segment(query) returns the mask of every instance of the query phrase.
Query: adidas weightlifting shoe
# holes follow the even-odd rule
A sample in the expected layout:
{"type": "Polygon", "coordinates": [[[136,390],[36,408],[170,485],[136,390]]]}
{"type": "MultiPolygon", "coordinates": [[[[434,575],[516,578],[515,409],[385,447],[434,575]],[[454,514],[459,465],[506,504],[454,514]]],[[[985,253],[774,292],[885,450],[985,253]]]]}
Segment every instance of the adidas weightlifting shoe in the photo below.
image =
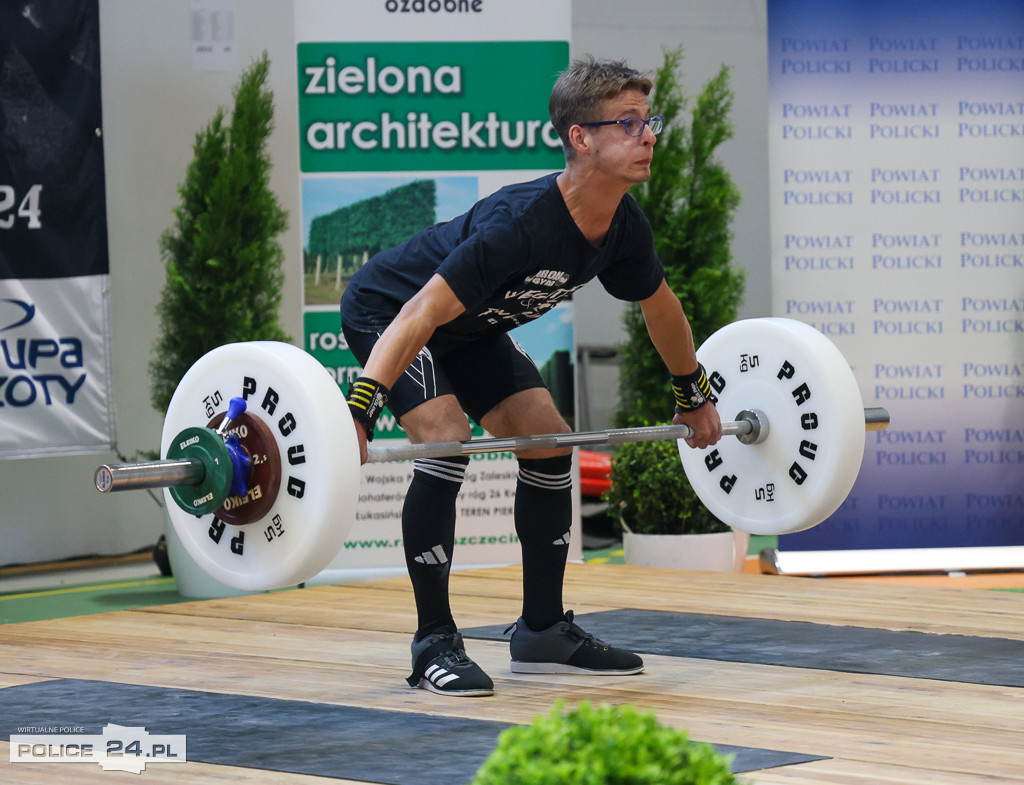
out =
{"type": "Polygon", "coordinates": [[[514,629],[510,643],[511,657],[510,670],[515,673],[553,674],[627,675],[643,672],[644,666],[641,657],[629,651],[610,646],[573,623],[573,611],[567,611],[564,619],[545,630],[537,632],[529,629],[521,616],[509,629],[514,629]]]}
{"type": "Polygon", "coordinates": [[[443,695],[466,697],[494,695],[493,682],[481,668],[467,656],[461,634],[457,632],[441,632],[432,634],[412,643],[413,672],[407,679],[410,686],[424,689],[443,695]]]}

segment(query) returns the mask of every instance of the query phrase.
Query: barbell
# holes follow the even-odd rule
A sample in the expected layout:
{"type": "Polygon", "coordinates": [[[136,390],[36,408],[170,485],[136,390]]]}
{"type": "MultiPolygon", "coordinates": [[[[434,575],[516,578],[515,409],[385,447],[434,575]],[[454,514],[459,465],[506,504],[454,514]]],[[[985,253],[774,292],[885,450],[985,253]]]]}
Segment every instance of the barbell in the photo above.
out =
{"type": "MultiPolygon", "coordinates": [[[[358,442],[344,397],[332,375],[309,353],[286,343],[259,341],[223,345],[202,356],[182,378],[169,405],[161,437],[162,460],[99,466],[93,479],[99,492],[163,487],[170,520],[187,551],[200,568],[223,583],[249,591],[301,584],[325,568],[343,546],[355,517],[361,475],[358,442]]],[[[853,372],[837,348],[817,330],[794,320],[768,318],[737,321],[714,333],[697,352],[707,371],[719,412],[737,411],[735,420],[723,422],[724,439],[706,450],[691,449],[684,440],[693,433],[685,424],[421,444],[369,445],[369,463],[437,457],[675,439],[690,485],[713,514],[732,527],[755,534],[782,534],[811,528],[836,511],[851,491],[863,459],[865,431],[885,429],[890,419],[884,408],[864,408],[853,372]]]]}

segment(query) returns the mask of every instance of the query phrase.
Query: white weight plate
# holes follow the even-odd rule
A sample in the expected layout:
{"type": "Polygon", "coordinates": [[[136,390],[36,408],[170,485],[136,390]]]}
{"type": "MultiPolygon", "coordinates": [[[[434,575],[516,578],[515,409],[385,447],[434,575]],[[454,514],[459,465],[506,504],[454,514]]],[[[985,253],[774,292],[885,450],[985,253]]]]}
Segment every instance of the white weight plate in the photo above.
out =
{"type": "Polygon", "coordinates": [[[853,371],[837,347],[818,331],[801,322],[776,317],[735,321],[710,336],[698,350],[698,360],[705,366],[718,398],[716,406],[723,420],[732,420],[744,409],[759,409],[769,420],[769,435],[762,444],[747,445],[728,435],[713,447],[698,451],[679,441],[680,458],[690,483],[707,508],[724,523],[751,534],[774,535],[804,530],[820,523],[842,505],[857,478],[864,455],[865,425],[863,404],[853,371]]]}
{"type": "Polygon", "coordinates": [[[225,411],[232,396],[245,397],[248,415],[262,419],[270,429],[280,454],[282,473],[281,486],[275,503],[260,520],[241,526],[226,524],[213,514],[197,517],[179,508],[164,490],[170,518],[184,546],[200,568],[223,583],[246,591],[296,586],[324,569],[344,544],[354,518],[360,478],[358,443],[342,392],[325,368],[306,351],[282,342],[248,342],[223,345],[205,355],[185,374],[170,402],[163,428],[161,455],[165,455],[173,437],[188,426],[205,426],[216,413],[225,411]]]}

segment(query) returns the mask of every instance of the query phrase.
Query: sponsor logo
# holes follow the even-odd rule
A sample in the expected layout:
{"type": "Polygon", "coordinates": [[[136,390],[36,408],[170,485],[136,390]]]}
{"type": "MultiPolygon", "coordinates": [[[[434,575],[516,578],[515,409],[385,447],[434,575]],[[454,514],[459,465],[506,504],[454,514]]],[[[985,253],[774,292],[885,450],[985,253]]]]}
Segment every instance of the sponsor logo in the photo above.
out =
{"type": "MultiPolygon", "coordinates": [[[[86,381],[87,373],[68,373],[84,368],[84,349],[80,337],[63,336],[55,338],[0,337],[0,407],[9,406],[19,408],[28,407],[38,403],[47,406],[61,403],[74,404],[76,395],[86,381]]],[[[36,306],[20,300],[3,299],[0,304],[8,304],[0,313],[0,333],[28,324],[36,315],[36,306]]]]}
{"type": "Polygon", "coordinates": [[[534,275],[528,276],[525,280],[526,283],[550,287],[563,285],[568,282],[569,278],[568,274],[562,271],[554,270],[541,270],[534,275]]]}
{"type": "Polygon", "coordinates": [[[2,299],[0,303],[9,303],[14,307],[0,312],[0,328],[0,332],[18,327],[27,323],[33,319],[35,315],[35,306],[20,300],[10,299],[2,299]],[[14,311],[15,315],[9,315],[7,311],[14,311]],[[5,324],[9,318],[13,318],[13,321],[5,324]]]}
{"type": "Polygon", "coordinates": [[[102,735],[82,735],[79,728],[19,728],[19,732],[10,736],[10,763],[92,763],[100,765],[104,771],[120,771],[140,774],[151,763],[186,763],[186,735],[153,736],[143,727],[127,727],[108,723],[103,729],[102,735]]]}
{"type": "Polygon", "coordinates": [[[483,12],[484,0],[386,0],[384,6],[386,13],[445,14],[479,13],[483,12]]]}

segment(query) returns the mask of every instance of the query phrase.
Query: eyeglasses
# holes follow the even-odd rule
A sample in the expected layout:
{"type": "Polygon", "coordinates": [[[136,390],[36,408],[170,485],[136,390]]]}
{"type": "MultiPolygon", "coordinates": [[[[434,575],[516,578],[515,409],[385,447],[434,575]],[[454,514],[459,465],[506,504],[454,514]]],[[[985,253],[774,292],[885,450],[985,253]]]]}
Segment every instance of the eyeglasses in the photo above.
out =
{"type": "Polygon", "coordinates": [[[655,115],[646,120],[637,116],[630,117],[618,120],[578,123],[582,126],[602,126],[619,124],[623,126],[625,133],[630,136],[637,137],[642,135],[645,127],[649,126],[653,134],[657,135],[661,132],[664,126],[664,117],[660,115],[655,115]]]}

